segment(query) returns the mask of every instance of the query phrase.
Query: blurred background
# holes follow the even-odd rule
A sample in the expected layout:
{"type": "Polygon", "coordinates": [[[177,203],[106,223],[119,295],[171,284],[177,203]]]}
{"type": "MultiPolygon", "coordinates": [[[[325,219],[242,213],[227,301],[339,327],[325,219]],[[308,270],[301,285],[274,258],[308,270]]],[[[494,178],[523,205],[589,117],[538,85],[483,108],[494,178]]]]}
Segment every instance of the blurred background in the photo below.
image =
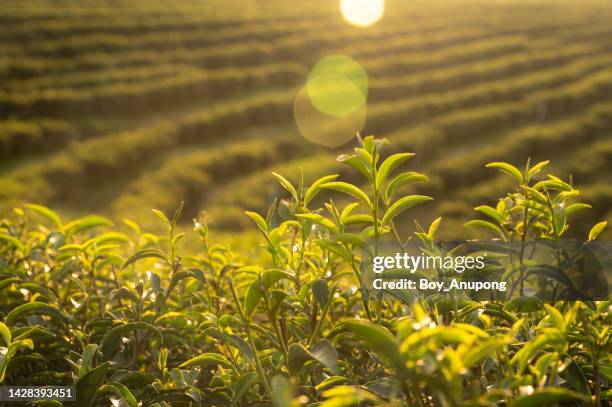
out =
{"type": "Polygon", "coordinates": [[[443,215],[442,236],[465,237],[461,224],[476,215],[472,208],[478,204],[493,204],[511,187],[511,179],[483,166],[489,161],[504,160],[523,168],[526,161],[551,160],[550,171],[566,179],[571,175],[583,198],[594,208],[575,215],[570,235],[582,238],[595,222],[611,218],[612,201],[612,3],[608,0],[429,0],[229,1],[225,0],[129,1],[4,0],[0,9],[0,213],[7,214],[13,206],[33,201],[51,206],[67,218],[94,212],[119,220],[129,218],[145,225],[156,221],[149,208],[171,211],[184,199],[187,222],[205,208],[213,228],[235,232],[250,224],[242,210],[264,211],[280,190],[270,172],[276,171],[297,182],[302,167],[307,184],[324,174],[339,173],[344,180],[360,181],[334,159],[355,146],[355,132],[389,138],[391,150],[417,153],[405,168],[427,173],[431,182],[412,189],[436,197],[434,202],[411,214],[426,222],[443,215]]]}

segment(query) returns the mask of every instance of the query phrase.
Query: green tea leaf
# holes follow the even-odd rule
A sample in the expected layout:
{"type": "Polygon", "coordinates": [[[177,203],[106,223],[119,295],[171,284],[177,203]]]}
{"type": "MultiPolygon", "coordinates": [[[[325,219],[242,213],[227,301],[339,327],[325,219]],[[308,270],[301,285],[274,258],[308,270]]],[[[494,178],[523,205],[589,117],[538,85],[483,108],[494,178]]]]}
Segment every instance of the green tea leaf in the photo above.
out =
{"type": "Polygon", "coordinates": [[[25,207],[35,212],[49,220],[58,228],[62,226],[61,220],[59,216],[56,212],[45,206],[36,204],[25,204],[25,207]]]}
{"type": "Polygon", "coordinates": [[[103,217],[96,215],[90,215],[83,218],[76,220],[64,225],[61,229],[72,235],[77,234],[83,231],[90,229],[106,226],[113,226],[113,223],[109,220],[103,217]]]}
{"type": "Polygon", "coordinates": [[[0,334],[4,340],[6,345],[6,346],[10,345],[12,338],[10,329],[9,329],[4,323],[0,322],[0,334]]]}
{"type": "Polygon", "coordinates": [[[165,214],[161,211],[156,209],[152,209],[152,211],[163,223],[169,227],[170,227],[170,221],[165,214]]]}
{"type": "Polygon", "coordinates": [[[572,385],[573,388],[580,393],[591,397],[591,392],[589,386],[586,376],[581,366],[577,364],[575,360],[572,360],[567,366],[562,373],[568,380],[572,385]]]}
{"type": "Polygon", "coordinates": [[[133,253],[124,263],[121,268],[124,269],[131,264],[137,261],[148,258],[158,258],[165,261],[166,264],[171,264],[165,253],[157,249],[142,249],[133,253]]]}
{"type": "Polygon", "coordinates": [[[146,330],[157,336],[162,342],[162,335],[156,327],[145,322],[130,322],[128,323],[120,324],[106,331],[100,343],[100,351],[102,352],[104,359],[109,360],[115,352],[121,338],[127,334],[139,330],[146,330]]]}
{"type": "Polygon", "coordinates": [[[79,379],[76,385],[76,399],[78,400],[79,406],[90,407],[94,404],[98,390],[101,386],[106,373],[111,364],[110,362],[105,362],[105,363],[90,371],[86,375],[79,379]]]}
{"type": "Polygon", "coordinates": [[[401,198],[389,207],[382,219],[382,225],[386,225],[393,219],[399,215],[406,210],[419,204],[429,201],[434,199],[428,196],[416,195],[410,195],[401,198]]]}
{"type": "Polygon", "coordinates": [[[322,279],[318,279],[313,281],[312,285],[312,289],[313,295],[322,310],[326,308],[328,303],[329,295],[329,289],[326,280],[322,279]]]}
{"type": "Polygon", "coordinates": [[[0,240],[4,240],[5,241],[17,249],[19,252],[24,253],[25,251],[25,246],[16,238],[12,236],[4,234],[0,234],[0,240]]]}
{"type": "Polygon", "coordinates": [[[16,307],[6,316],[5,320],[6,326],[12,326],[19,320],[29,315],[47,315],[57,319],[58,320],[63,322],[67,321],[66,316],[57,308],[48,304],[40,302],[31,302],[16,307]]]}
{"type": "Polygon", "coordinates": [[[550,161],[548,160],[544,161],[542,161],[538,163],[532,167],[528,170],[528,178],[530,178],[532,177],[539,172],[547,165],[548,165],[550,161]]]}
{"type": "Polygon", "coordinates": [[[118,382],[114,382],[112,383],[106,384],[99,387],[96,394],[101,395],[107,393],[111,393],[115,394],[120,397],[131,407],[137,407],[138,403],[136,399],[130,391],[126,386],[118,382]]]}
{"type": "Polygon", "coordinates": [[[257,226],[264,234],[268,234],[268,225],[266,221],[262,216],[255,212],[249,211],[245,211],[244,213],[250,218],[254,221],[257,226]]]}
{"type": "Polygon", "coordinates": [[[0,351],[0,384],[4,379],[9,365],[16,353],[23,348],[34,349],[33,341],[29,339],[23,340],[15,340],[10,343],[7,348],[1,348],[4,352],[0,351]]]}
{"type": "Polygon", "coordinates": [[[565,330],[565,324],[563,316],[559,310],[558,310],[554,307],[548,304],[544,304],[544,306],[549,315],[551,320],[553,324],[559,331],[564,332],[565,330]]]}
{"type": "Polygon", "coordinates": [[[475,208],[474,209],[488,216],[493,219],[499,223],[503,223],[503,220],[500,215],[495,208],[493,208],[487,205],[483,205],[475,208]]]}
{"type": "Polygon", "coordinates": [[[404,368],[403,362],[404,358],[399,351],[399,345],[395,339],[387,329],[381,326],[369,321],[358,319],[347,319],[337,324],[328,336],[331,338],[343,332],[349,332],[355,335],[361,340],[370,348],[381,355],[385,356],[395,367],[398,372],[402,372],[404,368]]]}
{"type": "Polygon", "coordinates": [[[351,195],[359,199],[363,202],[369,207],[371,207],[371,202],[367,194],[357,187],[353,185],[346,182],[331,182],[320,185],[322,188],[335,190],[341,192],[351,195]]]}
{"type": "Polygon", "coordinates": [[[518,398],[515,402],[510,405],[513,407],[534,407],[549,406],[558,403],[568,401],[588,401],[588,397],[567,389],[556,387],[549,387],[547,388],[537,389],[532,394],[518,398]]]}
{"type": "Polygon", "coordinates": [[[337,157],[337,161],[348,165],[360,172],[362,174],[370,181],[372,180],[372,173],[366,165],[361,158],[354,154],[350,155],[343,154],[337,157]]]}
{"type": "Polygon", "coordinates": [[[589,235],[588,240],[591,241],[595,240],[604,229],[607,225],[607,221],[602,221],[593,226],[589,233],[589,235]]]}
{"type": "Polygon", "coordinates": [[[304,196],[304,205],[307,206],[315,197],[319,192],[321,188],[321,185],[335,180],[339,176],[336,174],[330,175],[322,177],[315,181],[307,190],[304,196]]]}
{"type": "Polygon", "coordinates": [[[519,183],[519,184],[523,184],[524,182],[523,176],[520,170],[519,170],[514,166],[508,163],[502,162],[492,162],[485,165],[489,168],[494,168],[511,176],[515,178],[519,183]]]}
{"type": "Polygon", "coordinates": [[[227,367],[232,365],[224,356],[217,353],[204,353],[188,360],[180,364],[178,368],[184,369],[188,368],[192,366],[214,366],[221,365],[227,367]]]}
{"type": "Polygon", "coordinates": [[[384,192],[384,195],[387,201],[391,200],[398,189],[404,186],[412,183],[421,182],[428,182],[429,178],[425,175],[417,172],[410,171],[408,172],[401,173],[391,180],[387,185],[384,192]]]}
{"type": "Polygon", "coordinates": [[[338,355],[332,344],[327,340],[322,340],[310,351],[300,344],[296,343],[291,344],[288,351],[288,363],[289,371],[293,374],[298,374],[302,369],[305,363],[311,360],[314,360],[320,363],[329,369],[333,374],[337,374],[338,364],[338,355]]]}
{"type": "Polygon", "coordinates": [[[243,398],[253,386],[261,381],[259,375],[255,372],[246,372],[239,378],[234,387],[232,402],[231,406],[237,406],[243,398]]]}
{"type": "Polygon", "coordinates": [[[566,207],[565,212],[566,216],[568,216],[580,210],[586,209],[590,209],[591,205],[586,204],[582,203],[576,203],[570,205],[566,207]]]}
{"type": "Polygon", "coordinates": [[[179,206],[175,212],[170,223],[171,231],[172,229],[173,232],[176,227],[177,222],[181,215],[184,207],[184,201],[181,201],[181,202],[179,206]]]}
{"type": "Polygon", "coordinates": [[[415,155],[412,153],[398,153],[392,155],[385,160],[380,166],[377,173],[376,178],[376,186],[380,189],[382,185],[393,170],[398,166],[415,155]]]}
{"type": "Polygon", "coordinates": [[[275,269],[268,270],[261,274],[261,276],[250,285],[245,298],[245,309],[248,316],[251,316],[255,310],[264,293],[262,290],[266,290],[282,279],[291,279],[292,275],[286,271],[275,269]]]}
{"type": "Polygon", "coordinates": [[[333,233],[338,233],[339,231],[337,226],[330,220],[321,215],[314,213],[309,213],[307,214],[295,214],[296,217],[309,220],[324,227],[328,230],[333,233]]]}
{"type": "Polygon", "coordinates": [[[338,374],[338,354],[336,350],[330,341],[323,339],[312,348],[311,352],[315,359],[320,363],[329,369],[332,374],[338,374]]]}
{"type": "Polygon", "coordinates": [[[295,200],[298,200],[298,195],[297,191],[293,185],[284,177],[276,172],[272,172],[272,174],[278,181],[291,195],[295,200]]]}
{"type": "Polygon", "coordinates": [[[469,227],[477,227],[490,230],[494,232],[501,237],[504,238],[504,235],[501,229],[496,225],[490,222],[479,219],[475,219],[468,222],[464,224],[464,226],[469,227]]]}

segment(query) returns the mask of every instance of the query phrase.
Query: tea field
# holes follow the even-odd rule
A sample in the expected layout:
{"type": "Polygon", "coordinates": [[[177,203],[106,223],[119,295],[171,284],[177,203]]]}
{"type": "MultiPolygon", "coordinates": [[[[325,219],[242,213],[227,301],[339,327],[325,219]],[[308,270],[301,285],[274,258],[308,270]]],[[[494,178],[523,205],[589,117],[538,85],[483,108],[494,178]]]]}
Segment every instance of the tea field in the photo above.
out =
{"type": "MultiPolygon", "coordinates": [[[[398,220],[433,202],[430,196],[404,193],[407,186],[426,180],[426,174],[400,171],[415,155],[402,152],[386,156],[388,141],[366,136],[351,153],[338,157],[360,182],[351,184],[330,173],[309,184],[294,184],[276,172],[273,177],[290,196],[265,214],[248,211],[244,214],[260,237],[251,247],[264,247],[259,256],[237,251],[220,242],[203,215],[197,218],[190,233],[180,232],[177,226],[184,215],[182,204],[174,212],[153,211],[164,233],[155,235],[128,221],[126,233],[113,229],[110,220],[93,215],[66,222],[55,211],[40,205],[25,204],[0,224],[0,381],[4,386],[57,385],[72,386],[76,401],[38,401],[37,405],[189,407],[196,406],[348,407],[353,406],[492,406],[607,406],[612,397],[612,305],[605,267],[601,280],[586,267],[608,222],[594,223],[578,248],[554,246],[566,238],[576,214],[589,209],[573,186],[560,177],[545,176],[547,161],[527,165],[523,171],[505,162],[488,163],[487,168],[501,172],[510,185],[493,206],[478,206],[479,216],[465,226],[485,229],[493,241],[482,240],[466,254],[486,253],[478,270],[469,265],[459,273],[446,263],[427,275],[431,282],[443,284],[449,276],[466,283],[476,279],[508,283],[508,289],[487,292],[483,300],[472,290],[451,290],[447,293],[391,288],[381,289],[371,284],[370,266],[393,246],[405,251],[410,237],[418,244],[423,254],[459,260],[461,248],[439,243],[438,231],[446,220],[440,217],[407,235],[398,228],[398,220]],[[329,190],[344,194],[351,203],[340,207],[333,200],[318,208],[317,197],[329,190]],[[532,252],[542,241],[553,248],[543,263],[532,252]],[[178,242],[188,239],[197,242],[197,250],[185,251],[178,242]]],[[[423,277],[423,273],[393,268],[378,275],[385,281],[423,277]]]]}
{"type": "MultiPolygon", "coordinates": [[[[145,225],[154,225],[154,218],[141,208],[155,207],[168,211],[184,200],[186,221],[207,209],[212,228],[230,231],[244,230],[248,224],[242,213],[244,209],[263,211],[279,191],[270,172],[281,172],[296,183],[301,167],[311,181],[324,174],[338,172],[350,176],[334,159],[339,150],[310,143],[295,125],[294,101],[314,65],[326,55],[347,55],[362,65],[368,75],[367,118],[362,134],[374,133],[392,140],[393,149],[417,153],[413,164],[429,175],[430,183],[418,187],[418,192],[437,197],[431,208],[419,215],[428,221],[439,215],[448,220],[440,229],[443,236],[456,237],[478,202],[487,201],[508,186],[502,178],[490,179],[485,162],[504,160],[522,167],[529,156],[533,163],[547,158],[553,171],[572,175],[591,211],[582,213],[573,225],[575,236],[583,235],[595,221],[611,217],[612,192],[610,188],[612,105],[612,3],[603,0],[515,1],[387,1],[384,18],[370,28],[352,27],[342,19],[336,2],[228,1],[90,1],[4,0],[0,12],[0,207],[3,213],[24,202],[44,203],[69,218],[95,212],[119,221],[126,217],[145,225]]],[[[343,130],[330,128],[331,135],[343,130]]]]}

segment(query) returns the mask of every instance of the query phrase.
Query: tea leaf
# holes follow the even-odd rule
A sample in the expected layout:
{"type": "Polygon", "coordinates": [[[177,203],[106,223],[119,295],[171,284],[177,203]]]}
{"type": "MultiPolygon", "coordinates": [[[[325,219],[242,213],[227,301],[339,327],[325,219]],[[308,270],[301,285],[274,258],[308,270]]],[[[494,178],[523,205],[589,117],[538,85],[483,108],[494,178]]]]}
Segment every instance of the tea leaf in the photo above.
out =
{"type": "Polygon", "coordinates": [[[71,222],[67,224],[63,225],[61,229],[65,231],[70,234],[77,234],[83,231],[99,227],[108,226],[113,226],[113,223],[109,220],[103,217],[96,215],[90,215],[85,217],[71,222]]]}
{"type": "Polygon", "coordinates": [[[523,184],[524,182],[523,176],[520,170],[519,170],[514,166],[508,163],[502,162],[492,162],[485,165],[489,168],[494,168],[511,176],[515,178],[519,183],[519,184],[523,184]]]}
{"type": "Polygon", "coordinates": [[[359,199],[363,202],[369,207],[371,207],[371,202],[368,196],[362,190],[355,186],[351,184],[344,182],[332,182],[326,183],[321,185],[322,188],[330,189],[345,193],[353,196],[359,199]]]}
{"type": "Polygon", "coordinates": [[[588,401],[588,397],[567,389],[556,387],[548,387],[550,388],[537,389],[532,394],[518,398],[515,402],[510,405],[513,407],[539,407],[567,401],[588,401]]]}
{"type": "Polygon", "coordinates": [[[0,322],[0,334],[3,338],[7,346],[10,345],[12,337],[11,334],[10,330],[4,323],[0,322]]]}
{"type": "Polygon", "coordinates": [[[478,227],[490,230],[494,232],[501,237],[504,238],[504,235],[501,229],[497,226],[490,222],[478,219],[474,220],[472,220],[464,224],[464,226],[469,227],[478,227]]]}
{"type": "Polygon", "coordinates": [[[139,260],[150,258],[158,258],[163,260],[167,264],[171,264],[165,253],[157,249],[142,249],[135,252],[126,260],[121,268],[124,269],[131,264],[139,260]]]}
{"type": "Polygon", "coordinates": [[[291,195],[295,200],[299,199],[297,191],[293,185],[284,177],[276,172],[272,172],[272,174],[278,181],[291,195]]]}
{"type": "Polygon", "coordinates": [[[25,252],[25,247],[21,242],[21,241],[14,237],[9,235],[1,234],[0,235],[0,240],[3,240],[10,244],[14,247],[20,252],[25,252]]]}
{"type": "Polygon", "coordinates": [[[564,376],[569,380],[575,390],[584,395],[591,396],[591,392],[589,386],[586,376],[581,366],[572,359],[563,372],[564,376]]]}
{"type": "Polygon", "coordinates": [[[170,221],[165,214],[161,211],[156,209],[152,209],[152,211],[162,222],[168,226],[170,226],[170,221]]]}
{"type": "Polygon", "coordinates": [[[354,319],[347,319],[337,324],[328,336],[332,337],[343,332],[350,332],[354,334],[360,339],[364,341],[368,347],[387,358],[395,367],[398,372],[402,372],[404,368],[403,362],[404,358],[399,351],[399,346],[395,339],[387,329],[372,322],[364,320],[354,319]]]}
{"type": "Polygon", "coordinates": [[[260,215],[257,213],[249,211],[245,211],[244,213],[255,222],[255,223],[258,227],[264,234],[268,234],[268,225],[264,218],[260,215]]]}
{"type": "Polygon", "coordinates": [[[330,220],[326,218],[321,215],[314,213],[310,213],[306,214],[295,214],[296,217],[309,220],[324,227],[328,230],[333,233],[338,233],[339,231],[337,226],[330,220]]]}
{"type": "Polygon", "coordinates": [[[24,206],[29,209],[41,215],[52,222],[56,227],[60,228],[63,225],[59,216],[56,212],[45,206],[36,204],[25,204],[24,206]]]}
{"type": "Polygon", "coordinates": [[[305,363],[314,359],[329,369],[334,375],[337,371],[338,367],[338,354],[330,342],[326,340],[323,340],[313,347],[312,351],[310,351],[300,344],[295,343],[290,346],[288,352],[288,366],[291,373],[296,374],[300,372],[305,363]]]}
{"type": "Polygon", "coordinates": [[[591,241],[595,240],[604,229],[607,225],[607,221],[602,221],[593,226],[589,233],[589,235],[588,240],[591,241]]]}
{"type": "Polygon", "coordinates": [[[175,212],[170,223],[171,230],[174,231],[175,228],[179,218],[180,218],[181,215],[184,207],[184,201],[181,201],[180,205],[179,206],[175,212]]]}
{"type": "Polygon", "coordinates": [[[406,210],[412,207],[425,202],[433,200],[434,199],[428,196],[416,195],[410,195],[401,198],[388,208],[383,217],[381,222],[383,226],[390,222],[392,220],[406,210]]]}
{"type": "Polygon", "coordinates": [[[338,354],[336,350],[330,341],[323,339],[312,348],[312,354],[316,360],[329,369],[332,374],[337,374],[338,370],[338,354]]]}
{"type": "Polygon", "coordinates": [[[389,182],[386,187],[384,193],[386,200],[391,200],[398,189],[404,186],[412,183],[421,182],[428,182],[429,178],[425,175],[414,171],[405,172],[398,175],[389,182]]]}
{"type": "Polygon", "coordinates": [[[98,388],[100,387],[107,371],[111,364],[110,362],[105,362],[105,363],[90,371],[76,382],[76,397],[79,402],[79,405],[85,407],[90,407],[94,404],[96,397],[98,388]]]}
{"type": "Polygon", "coordinates": [[[339,176],[336,174],[330,175],[322,177],[315,181],[307,190],[304,196],[304,205],[307,206],[318,193],[321,189],[321,185],[335,180],[339,176]]]}
{"type": "Polygon", "coordinates": [[[218,365],[225,366],[231,366],[231,363],[223,356],[219,354],[215,353],[204,353],[188,360],[180,364],[179,368],[183,369],[188,368],[192,366],[214,366],[218,365]]]}
{"type": "Polygon", "coordinates": [[[343,154],[343,155],[338,156],[337,161],[344,163],[350,166],[358,171],[365,176],[368,180],[372,181],[372,174],[368,167],[366,166],[361,158],[354,154],[350,155],[343,154]]]}
{"type": "Polygon", "coordinates": [[[231,406],[237,406],[243,398],[254,385],[260,382],[259,375],[255,372],[246,372],[239,378],[235,385],[234,390],[231,406]]]}
{"type": "Polygon", "coordinates": [[[565,331],[565,324],[563,316],[557,309],[552,306],[548,304],[544,304],[544,306],[549,315],[552,322],[555,327],[562,332],[565,331]]]}
{"type": "Polygon", "coordinates": [[[503,220],[497,210],[487,205],[483,205],[475,208],[474,209],[490,217],[499,223],[503,223],[503,220]]]}
{"type": "Polygon", "coordinates": [[[66,322],[66,316],[59,310],[55,307],[41,302],[32,302],[30,303],[23,304],[15,308],[6,316],[5,320],[6,326],[12,326],[19,320],[29,315],[35,314],[36,315],[47,315],[53,317],[62,322],[66,322]]]}
{"type": "Polygon", "coordinates": [[[269,270],[260,275],[260,278],[256,280],[250,285],[245,298],[245,309],[248,316],[251,316],[255,310],[264,293],[262,290],[266,290],[282,279],[291,279],[292,275],[285,271],[276,269],[269,270]]]}
{"type": "Polygon", "coordinates": [[[591,205],[586,204],[582,203],[577,203],[569,205],[568,205],[566,209],[565,210],[566,215],[568,215],[573,214],[573,213],[583,209],[587,209],[591,208],[591,205]]]}
{"type": "Polygon", "coordinates": [[[328,303],[329,295],[329,291],[327,281],[323,279],[318,279],[313,281],[312,286],[312,290],[314,297],[322,310],[326,308],[328,303]]]}
{"type": "Polygon", "coordinates": [[[130,322],[115,326],[107,331],[102,338],[100,345],[100,350],[106,360],[110,359],[115,351],[122,337],[126,335],[127,333],[139,330],[147,330],[158,337],[163,342],[161,334],[156,327],[145,322],[130,322]]]}
{"type": "Polygon", "coordinates": [[[377,173],[376,180],[376,185],[380,190],[380,188],[387,178],[395,168],[406,161],[415,155],[412,153],[398,153],[392,155],[385,160],[380,166],[377,173]]]}
{"type": "Polygon", "coordinates": [[[528,178],[530,178],[532,177],[539,172],[546,166],[548,165],[550,161],[548,160],[546,160],[538,163],[532,167],[528,170],[528,178]]]}
{"type": "Polygon", "coordinates": [[[97,390],[97,394],[100,395],[106,393],[111,393],[115,394],[120,397],[131,407],[137,407],[138,403],[134,396],[126,386],[122,384],[117,382],[107,384],[103,385],[97,390]]]}

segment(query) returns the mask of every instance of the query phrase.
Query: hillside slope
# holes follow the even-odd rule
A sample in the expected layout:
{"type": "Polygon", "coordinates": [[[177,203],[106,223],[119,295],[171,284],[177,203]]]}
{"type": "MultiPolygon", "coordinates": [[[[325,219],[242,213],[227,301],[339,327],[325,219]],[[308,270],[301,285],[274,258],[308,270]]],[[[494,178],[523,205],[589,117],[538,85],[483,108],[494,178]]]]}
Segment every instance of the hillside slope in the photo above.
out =
{"type": "Polygon", "coordinates": [[[341,170],[335,159],[337,151],[306,142],[294,124],[293,101],[313,65],[326,55],[347,54],[364,66],[369,78],[366,125],[362,133],[392,138],[394,148],[416,152],[410,166],[428,174],[432,183],[420,188],[437,199],[422,217],[445,216],[446,236],[456,235],[456,226],[473,216],[472,206],[505,190],[505,180],[483,167],[488,161],[502,160],[523,166],[526,160],[550,159],[552,172],[571,176],[593,209],[575,224],[576,234],[612,214],[612,189],[609,185],[612,162],[612,6],[609,1],[540,0],[500,1],[387,1],[386,15],[377,25],[366,29],[351,27],[342,20],[335,2],[250,1],[233,7],[224,1],[151,2],[7,0],[0,14],[0,208],[4,212],[26,201],[45,203],[70,216],[95,211],[119,219],[126,217],[147,223],[151,206],[169,211],[184,199],[188,220],[202,208],[210,212],[213,226],[234,231],[249,223],[240,212],[245,209],[264,210],[278,190],[269,172],[279,171],[296,181],[301,167],[309,178],[341,170]]]}

